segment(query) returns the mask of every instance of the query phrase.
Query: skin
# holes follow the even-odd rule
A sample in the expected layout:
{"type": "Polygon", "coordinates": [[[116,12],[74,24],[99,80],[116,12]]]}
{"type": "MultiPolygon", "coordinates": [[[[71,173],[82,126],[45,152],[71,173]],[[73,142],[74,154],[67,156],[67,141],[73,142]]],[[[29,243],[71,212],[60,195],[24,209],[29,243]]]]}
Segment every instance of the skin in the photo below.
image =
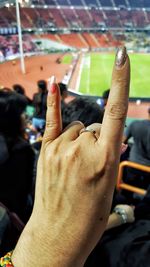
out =
{"type": "Polygon", "coordinates": [[[81,267],[101,236],[105,229],[110,211],[111,203],[116,180],[119,162],[123,131],[128,105],[128,101],[130,74],[130,67],[128,55],[123,66],[114,65],[112,79],[111,91],[101,128],[100,135],[98,139],[90,132],[80,133],[84,126],[81,122],[75,122],[62,133],[62,127],[60,111],[60,97],[59,90],[56,84],[52,84],[49,89],[47,104],[46,130],[44,134],[40,156],[38,162],[35,201],[33,211],[31,217],[24,230],[12,255],[12,261],[15,267],[34,267],[38,264],[42,267],[81,267]]]}
{"type": "MultiPolygon", "coordinates": [[[[119,225],[123,224],[123,222],[120,215],[115,213],[116,212],[114,212],[110,214],[107,225],[106,230],[119,226],[119,225]]],[[[135,221],[134,212],[134,207],[132,206],[127,205],[123,204],[118,204],[120,205],[115,206],[122,209],[126,212],[127,218],[127,223],[133,223],[135,221]]]]}

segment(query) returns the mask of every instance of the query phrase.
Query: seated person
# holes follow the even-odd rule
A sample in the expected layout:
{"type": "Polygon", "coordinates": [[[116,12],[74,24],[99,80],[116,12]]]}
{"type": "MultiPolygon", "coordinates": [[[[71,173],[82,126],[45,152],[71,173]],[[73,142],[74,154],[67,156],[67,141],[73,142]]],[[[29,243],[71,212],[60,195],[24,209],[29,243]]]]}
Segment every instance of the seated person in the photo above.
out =
{"type": "Polygon", "coordinates": [[[38,88],[38,92],[33,95],[33,105],[35,109],[35,110],[32,121],[33,126],[39,131],[43,131],[43,130],[45,127],[46,114],[47,104],[47,84],[45,80],[40,80],[37,82],[38,88]]]}
{"type": "Polygon", "coordinates": [[[34,152],[28,141],[25,140],[24,135],[24,123],[23,112],[25,108],[24,102],[19,94],[17,94],[10,90],[0,90],[0,179],[0,200],[9,210],[14,212],[21,217],[21,219],[25,221],[28,220],[31,211],[28,210],[28,196],[30,192],[32,185],[33,174],[34,158],[34,152]]]}
{"type": "Polygon", "coordinates": [[[101,239],[96,246],[92,252],[89,256],[85,264],[85,267],[92,267],[90,266],[99,267],[99,266],[106,267],[119,267],[117,266],[126,267],[131,267],[132,265],[136,267],[142,266],[147,267],[147,263],[149,258],[150,241],[150,222],[149,224],[150,216],[150,187],[148,192],[141,202],[135,207],[126,205],[118,205],[113,209],[111,214],[109,217],[106,229],[101,239]]]}
{"type": "Polygon", "coordinates": [[[14,84],[12,87],[15,92],[23,96],[24,96],[27,101],[28,106],[29,105],[32,105],[32,101],[27,95],[26,97],[25,90],[26,89],[22,88],[24,87],[19,84],[14,84]]]}
{"type": "MultiPolygon", "coordinates": [[[[148,119],[146,120],[141,120],[132,122],[126,129],[124,133],[124,137],[123,140],[126,144],[128,142],[129,138],[133,137],[133,143],[131,146],[128,160],[133,162],[147,166],[150,166],[150,110],[148,110],[148,119]]],[[[137,186],[141,188],[147,189],[148,186],[150,182],[150,177],[149,179],[150,174],[146,172],[132,168],[128,167],[125,176],[124,181],[132,185],[137,186]]]]}
{"type": "Polygon", "coordinates": [[[89,97],[76,97],[76,98],[67,104],[62,110],[62,114],[63,128],[64,128],[72,122],[75,121],[79,121],[83,122],[85,126],[87,126],[93,123],[102,123],[104,113],[103,112],[103,111],[99,105],[89,97]]]}

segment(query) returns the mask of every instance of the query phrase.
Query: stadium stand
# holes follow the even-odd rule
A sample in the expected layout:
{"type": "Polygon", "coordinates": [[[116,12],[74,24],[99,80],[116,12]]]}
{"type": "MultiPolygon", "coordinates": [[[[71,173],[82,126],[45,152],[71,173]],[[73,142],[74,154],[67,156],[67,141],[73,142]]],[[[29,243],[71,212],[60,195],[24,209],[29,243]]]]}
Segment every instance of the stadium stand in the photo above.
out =
{"type": "MultiPolygon", "coordinates": [[[[28,4],[24,2],[24,6],[20,7],[21,22],[23,34],[23,49],[25,53],[26,69],[26,75],[23,75],[27,81],[26,92],[32,94],[36,87],[33,83],[30,83],[32,68],[34,73],[34,80],[45,74],[44,79],[47,81],[52,73],[60,80],[64,81],[72,90],[68,91],[68,99],[64,102],[64,106],[78,95],[73,90],[77,88],[77,82],[82,80],[80,72],[85,65],[87,67],[86,80],[91,76],[90,72],[96,64],[90,55],[95,55],[102,64],[98,71],[104,69],[103,59],[98,57],[97,55],[107,56],[102,51],[112,52],[117,47],[126,43],[130,52],[138,51],[139,47],[145,48],[141,51],[144,55],[147,43],[149,48],[149,40],[146,36],[150,29],[150,0],[49,0],[33,0],[28,4]],[[54,49],[58,43],[61,47],[60,51],[52,50],[53,55],[50,50],[52,43],[54,43],[54,49]],[[47,42],[47,48],[42,47],[41,42],[47,42]],[[65,55],[69,57],[66,60],[71,62],[65,63],[65,55]],[[66,50],[61,50],[63,46],[66,46],[66,50]],[[30,57],[30,53],[34,56],[37,52],[37,56],[30,57]],[[76,87],[72,87],[73,82],[76,87]]],[[[9,28],[16,28],[16,10],[14,6],[0,7],[0,28],[4,32],[0,34],[0,57],[5,60],[9,59],[8,57],[14,55],[19,57],[19,45],[17,32],[9,32],[9,28]]],[[[7,80],[16,79],[16,76],[21,85],[23,80],[19,80],[20,71],[18,59],[7,62],[7,73],[4,76],[1,63],[1,74],[0,89],[3,90],[3,85],[7,86],[7,80]]],[[[27,114],[23,138],[26,138],[31,147],[35,149],[33,145],[36,140],[40,137],[41,142],[43,131],[36,132],[32,127],[32,119],[34,111],[31,99],[31,115],[27,114]]],[[[131,164],[127,161],[120,164],[117,188],[120,194],[121,189],[144,195],[148,192],[148,188],[138,188],[126,183],[122,179],[123,169],[126,164],[131,164]]],[[[135,114],[138,108],[141,116],[142,110],[142,104],[138,104],[132,103],[135,114]]],[[[100,81],[97,87],[101,89],[102,75],[107,75],[108,68],[105,73],[100,75],[100,81]]],[[[91,92],[86,83],[85,88],[90,95],[91,92]]],[[[94,99],[99,98],[95,96],[88,96],[94,99]]],[[[146,167],[146,170],[150,171],[150,167],[146,167]]],[[[91,84],[89,79],[87,83],[91,84]]],[[[134,164],[137,170],[138,166],[134,164]]],[[[34,195],[32,191],[30,196],[34,195]]],[[[138,100],[138,103],[142,100],[138,100]]]]}
{"type": "Polygon", "coordinates": [[[83,33],[82,35],[87,42],[89,47],[95,48],[93,47],[99,47],[99,44],[97,39],[93,33],[85,33],[87,32],[83,33]]]}
{"type": "Polygon", "coordinates": [[[80,48],[88,47],[88,45],[80,33],[71,33],[69,34],[59,34],[59,36],[62,41],[63,42],[67,44],[75,47],[80,48]]]}
{"type": "MultiPolygon", "coordinates": [[[[121,29],[127,26],[132,27],[138,28],[147,27],[150,23],[150,11],[145,9],[141,9],[138,7],[123,8],[124,6],[124,1],[113,1],[114,5],[110,5],[109,1],[105,2],[101,1],[99,3],[99,8],[97,8],[96,3],[92,2],[84,2],[80,3],[78,1],[75,6],[74,2],[70,2],[70,7],[68,2],[62,2],[61,8],[52,2],[49,2],[48,8],[44,8],[44,6],[38,6],[34,8],[29,7],[25,7],[20,9],[21,17],[21,21],[23,29],[36,28],[42,27],[45,28],[50,29],[53,27],[72,29],[74,27],[78,30],[80,26],[81,29],[88,28],[100,28],[98,29],[105,28],[103,29],[112,28],[119,28],[121,29]]],[[[0,27],[5,27],[16,26],[16,22],[15,7],[4,7],[0,9],[1,20],[0,18],[0,27]]],[[[61,1],[58,3],[61,4],[61,1]]]]}

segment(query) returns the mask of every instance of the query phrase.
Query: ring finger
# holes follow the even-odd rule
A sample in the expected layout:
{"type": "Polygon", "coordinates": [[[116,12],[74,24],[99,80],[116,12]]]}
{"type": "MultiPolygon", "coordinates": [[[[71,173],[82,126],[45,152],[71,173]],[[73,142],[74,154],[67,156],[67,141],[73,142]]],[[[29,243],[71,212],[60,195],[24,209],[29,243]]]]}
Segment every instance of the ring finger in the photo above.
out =
{"type": "Polygon", "coordinates": [[[98,123],[94,123],[90,125],[85,128],[81,129],[80,134],[80,135],[83,134],[88,134],[86,133],[90,134],[93,134],[96,139],[98,139],[100,135],[101,128],[101,124],[98,123]]]}

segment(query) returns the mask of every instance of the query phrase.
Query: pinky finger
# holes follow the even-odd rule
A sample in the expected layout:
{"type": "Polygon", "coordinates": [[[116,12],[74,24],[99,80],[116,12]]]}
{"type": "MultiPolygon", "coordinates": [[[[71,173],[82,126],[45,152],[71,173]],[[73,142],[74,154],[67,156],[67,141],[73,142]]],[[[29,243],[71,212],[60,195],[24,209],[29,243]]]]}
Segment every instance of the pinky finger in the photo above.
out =
{"type": "Polygon", "coordinates": [[[51,142],[54,140],[61,134],[62,130],[61,108],[60,103],[60,93],[59,88],[55,81],[55,77],[53,75],[48,85],[47,107],[46,120],[46,124],[43,140],[44,143],[51,142]]]}

